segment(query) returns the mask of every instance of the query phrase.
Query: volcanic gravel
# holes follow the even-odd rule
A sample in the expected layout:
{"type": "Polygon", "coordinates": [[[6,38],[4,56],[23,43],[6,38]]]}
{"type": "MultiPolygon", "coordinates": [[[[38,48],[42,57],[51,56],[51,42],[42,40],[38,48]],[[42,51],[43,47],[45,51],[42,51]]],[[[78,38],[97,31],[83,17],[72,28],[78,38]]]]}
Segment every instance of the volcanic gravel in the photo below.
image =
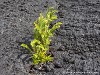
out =
{"type": "Polygon", "coordinates": [[[100,75],[100,0],[0,0],[0,75],[100,75]],[[34,27],[33,22],[39,17],[39,13],[41,12],[45,13],[45,12],[49,6],[52,6],[56,8],[59,12],[57,13],[58,17],[58,21],[64,22],[63,23],[60,28],[55,31],[55,34],[50,45],[50,49],[52,54],[54,57],[54,61],[48,63],[44,65],[43,66],[42,70],[39,70],[39,66],[32,67],[32,61],[29,54],[28,55],[28,51],[20,46],[21,43],[25,43],[29,44],[32,39],[34,39],[33,30],[34,27]]]}

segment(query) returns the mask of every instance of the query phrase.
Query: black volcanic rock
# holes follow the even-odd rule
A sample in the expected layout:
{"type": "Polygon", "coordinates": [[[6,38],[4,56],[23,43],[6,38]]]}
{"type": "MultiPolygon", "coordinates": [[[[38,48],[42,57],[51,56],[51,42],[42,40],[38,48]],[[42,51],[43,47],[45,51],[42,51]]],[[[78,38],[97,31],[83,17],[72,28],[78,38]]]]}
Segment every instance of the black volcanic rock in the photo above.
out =
{"type": "MultiPolygon", "coordinates": [[[[96,72],[95,74],[89,73],[91,75],[99,75],[100,69],[100,20],[100,1],[98,0],[0,0],[0,75],[49,75],[67,75],[67,71],[70,72],[96,72]],[[50,24],[50,29],[53,25],[55,23],[58,21],[63,22],[62,26],[58,29],[55,31],[54,36],[50,45],[50,47],[51,53],[54,58],[53,62],[49,62],[53,64],[46,64],[40,71],[40,66],[30,68],[29,64],[30,65],[32,65],[33,61],[27,60],[31,58],[26,56],[29,54],[30,55],[28,51],[19,46],[21,43],[25,43],[29,45],[30,41],[34,39],[33,30],[34,26],[33,22],[39,17],[39,13],[41,12],[45,13],[45,12],[48,7],[48,6],[52,6],[56,8],[58,11],[57,16],[58,14],[58,20],[57,20],[50,24]]],[[[78,75],[83,75],[81,74],[80,74],[78,75]]]]}

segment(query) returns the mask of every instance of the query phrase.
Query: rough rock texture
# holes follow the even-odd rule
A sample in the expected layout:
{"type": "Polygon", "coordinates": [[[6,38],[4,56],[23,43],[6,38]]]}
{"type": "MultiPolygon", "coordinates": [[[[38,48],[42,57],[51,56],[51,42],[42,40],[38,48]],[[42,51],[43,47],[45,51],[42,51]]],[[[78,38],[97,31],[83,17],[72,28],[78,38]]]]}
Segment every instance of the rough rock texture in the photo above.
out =
{"type": "Polygon", "coordinates": [[[100,0],[0,0],[0,75],[100,75],[100,0]],[[35,69],[30,69],[32,70],[29,74],[30,65],[32,64],[32,60],[31,62],[28,53],[27,55],[27,50],[24,49],[20,47],[20,43],[24,42],[29,43],[33,37],[33,32],[32,34],[33,27],[33,23],[38,17],[40,12],[45,12],[48,6],[52,6],[59,10],[58,14],[57,14],[59,19],[58,20],[63,22],[63,24],[60,28],[55,31],[55,37],[54,37],[50,47],[54,56],[54,61],[45,65],[44,66],[44,70],[42,71],[35,69]]]}

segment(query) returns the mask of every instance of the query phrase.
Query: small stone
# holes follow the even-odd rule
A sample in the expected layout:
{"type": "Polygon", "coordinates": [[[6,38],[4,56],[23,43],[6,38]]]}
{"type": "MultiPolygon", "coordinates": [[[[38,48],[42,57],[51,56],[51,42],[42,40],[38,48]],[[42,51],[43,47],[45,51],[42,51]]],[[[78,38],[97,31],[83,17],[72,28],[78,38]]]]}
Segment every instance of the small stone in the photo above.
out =
{"type": "Polygon", "coordinates": [[[55,62],[54,64],[55,68],[62,68],[62,66],[60,62],[55,62]]]}
{"type": "Polygon", "coordinates": [[[55,68],[52,67],[54,66],[49,64],[45,64],[42,66],[42,70],[48,72],[49,72],[55,68]]]}
{"type": "Polygon", "coordinates": [[[41,65],[35,65],[34,68],[35,70],[39,70],[40,66],[41,65]]]}
{"type": "Polygon", "coordinates": [[[65,50],[65,46],[60,46],[58,50],[57,48],[57,51],[64,51],[65,50]]]}
{"type": "Polygon", "coordinates": [[[44,66],[46,72],[49,72],[51,69],[49,66],[44,66]]]}
{"type": "Polygon", "coordinates": [[[68,59],[64,57],[63,58],[63,62],[69,63],[68,59]]]}

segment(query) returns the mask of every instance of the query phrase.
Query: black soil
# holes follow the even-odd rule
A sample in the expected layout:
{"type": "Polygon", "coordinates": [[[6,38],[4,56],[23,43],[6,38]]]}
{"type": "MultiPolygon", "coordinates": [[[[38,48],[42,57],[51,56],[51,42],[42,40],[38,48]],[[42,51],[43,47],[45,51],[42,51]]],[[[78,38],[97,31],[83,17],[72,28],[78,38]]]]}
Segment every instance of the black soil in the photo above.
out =
{"type": "Polygon", "coordinates": [[[100,75],[100,1],[98,0],[0,0],[0,75],[100,75]],[[46,64],[42,66],[42,69],[39,69],[39,66],[32,66],[32,62],[28,53],[26,49],[24,49],[19,45],[23,42],[28,44],[33,38],[33,23],[38,17],[40,12],[45,12],[48,7],[48,6],[52,6],[56,8],[59,11],[57,15],[58,15],[58,21],[64,22],[63,23],[63,24],[60,28],[55,31],[55,35],[52,40],[52,42],[50,46],[51,53],[54,57],[54,61],[46,64]]]}

